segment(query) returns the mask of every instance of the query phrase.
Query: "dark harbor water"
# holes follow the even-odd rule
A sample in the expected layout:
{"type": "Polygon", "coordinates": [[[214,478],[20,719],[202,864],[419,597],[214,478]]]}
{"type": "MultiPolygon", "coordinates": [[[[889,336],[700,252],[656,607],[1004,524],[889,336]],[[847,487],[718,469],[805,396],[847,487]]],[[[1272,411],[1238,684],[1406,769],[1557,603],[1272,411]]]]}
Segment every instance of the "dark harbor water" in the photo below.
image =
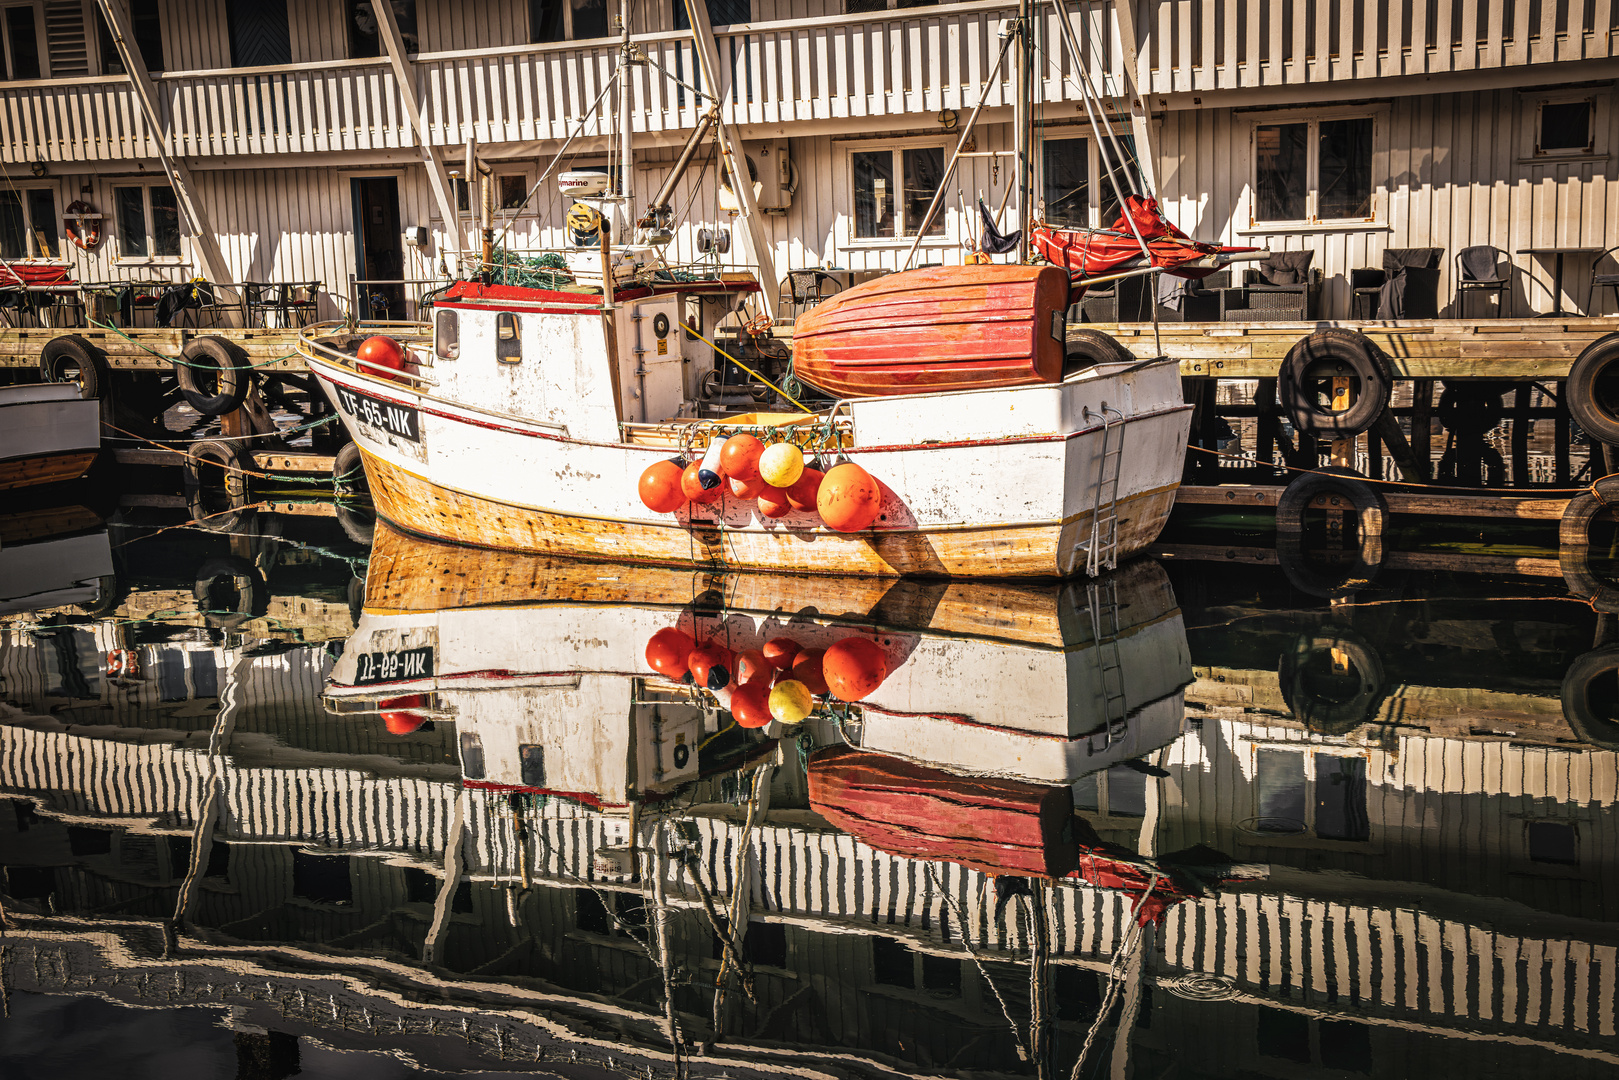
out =
{"type": "Polygon", "coordinates": [[[407,537],[316,501],[200,530],[184,514],[79,489],[0,504],[0,1077],[542,1077],[1609,1077],[1617,1073],[1619,648],[1612,620],[1570,595],[1542,536],[1432,538],[1431,551],[1390,559],[1370,586],[1332,599],[1274,559],[1274,535],[1237,518],[1185,518],[1164,539],[1168,556],[1067,585],[817,580],[632,568],[458,549],[407,537]],[[778,678],[877,683],[856,703],[820,698],[802,723],[744,727],[765,696],[736,686],[766,646],[802,659],[778,678]],[[684,683],[683,635],[716,645],[730,684],[711,693],[684,683]]]}

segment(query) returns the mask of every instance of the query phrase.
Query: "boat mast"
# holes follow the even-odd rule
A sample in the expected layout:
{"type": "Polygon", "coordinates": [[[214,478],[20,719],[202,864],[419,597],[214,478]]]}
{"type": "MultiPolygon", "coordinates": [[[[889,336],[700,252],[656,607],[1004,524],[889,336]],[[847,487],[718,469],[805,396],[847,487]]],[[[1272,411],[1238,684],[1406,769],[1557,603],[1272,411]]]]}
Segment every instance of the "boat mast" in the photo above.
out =
{"type": "Polygon", "coordinates": [[[1029,200],[1032,189],[1031,178],[1031,133],[1033,80],[1030,62],[1030,0],[1019,0],[1016,49],[1016,86],[1014,98],[1014,146],[1016,171],[1018,242],[1017,257],[1019,263],[1027,263],[1029,256],[1029,200]]]}
{"type": "Polygon", "coordinates": [[[632,47],[630,37],[630,18],[631,0],[621,0],[620,7],[621,37],[619,66],[618,108],[620,154],[618,195],[622,201],[620,220],[625,229],[620,234],[620,244],[629,244],[631,240],[629,231],[635,220],[632,203],[633,197],[633,148],[632,144],[633,122],[633,102],[630,69],[632,62],[632,47]]]}

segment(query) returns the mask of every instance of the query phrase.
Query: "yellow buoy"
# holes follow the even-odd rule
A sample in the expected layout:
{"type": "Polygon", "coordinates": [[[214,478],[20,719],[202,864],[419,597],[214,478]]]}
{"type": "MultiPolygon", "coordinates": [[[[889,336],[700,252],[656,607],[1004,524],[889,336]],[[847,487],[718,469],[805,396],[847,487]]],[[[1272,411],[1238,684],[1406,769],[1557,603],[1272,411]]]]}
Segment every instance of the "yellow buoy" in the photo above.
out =
{"type": "Polygon", "coordinates": [[[770,486],[780,489],[789,488],[801,478],[805,467],[803,455],[797,447],[789,443],[778,443],[767,448],[760,457],[758,462],[759,474],[770,486]]]}
{"type": "Polygon", "coordinates": [[[803,683],[793,679],[787,679],[779,683],[771,690],[769,698],[769,710],[773,718],[784,724],[796,724],[802,722],[813,709],[813,699],[809,690],[803,683]]]}

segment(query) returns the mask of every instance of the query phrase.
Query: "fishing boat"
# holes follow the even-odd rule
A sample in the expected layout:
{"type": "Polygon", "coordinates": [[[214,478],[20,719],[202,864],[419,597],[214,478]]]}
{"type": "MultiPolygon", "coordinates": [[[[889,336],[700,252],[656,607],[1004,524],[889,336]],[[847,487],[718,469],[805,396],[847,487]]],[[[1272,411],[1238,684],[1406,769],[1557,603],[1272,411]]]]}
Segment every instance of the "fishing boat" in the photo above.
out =
{"type": "Polygon", "coordinates": [[[76,383],[45,383],[0,386],[0,491],[73,480],[88,472],[100,451],[100,402],[85,398],[76,383]]]}
{"type": "Polygon", "coordinates": [[[1184,731],[1184,690],[1193,679],[1184,626],[1165,572],[1152,560],[1139,560],[1098,581],[1040,585],[717,574],[696,579],[679,569],[606,567],[596,562],[509,552],[492,553],[414,538],[381,524],[377,530],[358,623],[332,673],[325,697],[334,712],[380,714],[407,727],[434,718],[456,722],[469,783],[575,797],[592,805],[623,805],[699,777],[714,766],[711,758],[745,749],[721,739],[699,760],[697,745],[747,719],[731,696],[741,673],[731,659],[729,679],[691,683],[685,655],[672,667],[652,664],[656,643],[671,634],[739,658],[773,643],[820,654],[857,637],[881,654],[882,677],[859,700],[836,703],[821,685],[819,711],[837,707],[837,722],[811,721],[820,739],[1025,783],[1064,784],[1168,745],[1184,731]]]}

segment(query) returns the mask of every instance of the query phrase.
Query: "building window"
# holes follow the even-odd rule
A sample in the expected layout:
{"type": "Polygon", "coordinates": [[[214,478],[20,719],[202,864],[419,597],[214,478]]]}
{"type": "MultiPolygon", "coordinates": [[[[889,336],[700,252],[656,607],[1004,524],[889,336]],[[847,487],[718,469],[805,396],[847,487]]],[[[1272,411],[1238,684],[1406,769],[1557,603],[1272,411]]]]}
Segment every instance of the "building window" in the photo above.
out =
{"type": "Polygon", "coordinates": [[[1255,764],[1256,831],[1284,836],[1306,834],[1329,840],[1360,842],[1370,840],[1365,759],[1355,756],[1273,749],[1257,750],[1255,764]]]}
{"type": "Polygon", "coordinates": [[[40,50],[35,7],[31,4],[23,6],[9,6],[4,8],[3,17],[0,21],[0,35],[3,35],[4,71],[0,73],[10,80],[27,80],[41,78],[40,50]]]}
{"type": "Polygon", "coordinates": [[[530,38],[531,43],[543,43],[608,37],[608,18],[605,0],[529,0],[530,38]]]}
{"type": "MultiPolygon", "coordinates": [[[[158,0],[130,0],[129,10],[134,38],[134,45],[149,73],[157,73],[165,70],[158,0]]],[[[96,15],[102,75],[120,75],[127,74],[104,17],[97,5],[96,15]]]]}
{"type": "Polygon", "coordinates": [[[528,196],[528,184],[526,176],[522,174],[508,174],[497,176],[497,208],[504,211],[516,211],[522,208],[528,196]]]}
{"type": "Polygon", "coordinates": [[[1578,860],[1576,831],[1571,823],[1551,821],[1532,821],[1527,824],[1527,836],[1530,861],[1566,865],[1578,865],[1578,860]]]}
{"type": "Polygon", "coordinates": [[[118,235],[118,254],[124,258],[176,258],[181,255],[178,207],[173,188],[162,186],[114,187],[114,198],[118,235]]]}
{"type": "Polygon", "coordinates": [[[1372,162],[1374,121],[1371,116],[1255,125],[1253,138],[1254,164],[1252,222],[1307,222],[1364,220],[1372,218],[1372,162]]]}
{"type": "MultiPolygon", "coordinates": [[[[716,27],[747,23],[752,19],[751,0],[706,0],[706,8],[711,26],[716,27]]],[[[690,30],[690,19],[685,0],[673,0],[673,24],[676,31],[690,30]]]]}
{"type": "MultiPolygon", "coordinates": [[[[859,239],[876,239],[915,235],[941,182],[945,157],[943,147],[918,147],[854,152],[851,156],[854,202],[854,238],[859,239]],[[902,178],[902,186],[896,185],[896,178],[902,178]]],[[[929,237],[945,235],[943,212],[937,214],[926,233],[929,237]]]]}
{"type": "Polygon", "coordinates": [[[1536,154],[1555,153],[1589,153],[1593,150],[1594,132],[1594,102],[1590,99],[1561,102],[1544,102],[1540,104],[1536,154]]]}
{"type": "Polygon", "coordinates": [[[1148,776],[1138,769],[1128,765],[1117,765],[1105,770],[1091,773],[1082,777],[1071,786],[1076,810],[1114,817],[1140,818],[1145,816],[1148,776]]]}
{"type": "Polygon", "coordinates": [[[53,190],[42,188],[0,191],[0,258],[11,259],[36,258],[57,258],[61,256],[60,237],[61,223],[55,212],[55,198],[53,190]]]}
{"type": "Polygon", "coordinates": [[[1090,227],[1089,189],[1090,167],[1089,139],[1046,139],[1042,145],[1044,217],[1046,224],[1061,227],[1090,227]]]}
{"type": "MultiPolygon", "coordinates": [[[[372,0],[347,0],[345,8],[350,58],[378,57],[386,54],[386,49],[379,34],[379,27],[372,0]]],[[[416,21],[416,0],[391,0],[391,9],[407,55],[420,52],[416,21]]]]}
{"type": "Polygon", "coordinates": [[[292,58],[286,0],[228,0],[227,11],[233,67],[273,66],[291,64],[292,58]]]}

